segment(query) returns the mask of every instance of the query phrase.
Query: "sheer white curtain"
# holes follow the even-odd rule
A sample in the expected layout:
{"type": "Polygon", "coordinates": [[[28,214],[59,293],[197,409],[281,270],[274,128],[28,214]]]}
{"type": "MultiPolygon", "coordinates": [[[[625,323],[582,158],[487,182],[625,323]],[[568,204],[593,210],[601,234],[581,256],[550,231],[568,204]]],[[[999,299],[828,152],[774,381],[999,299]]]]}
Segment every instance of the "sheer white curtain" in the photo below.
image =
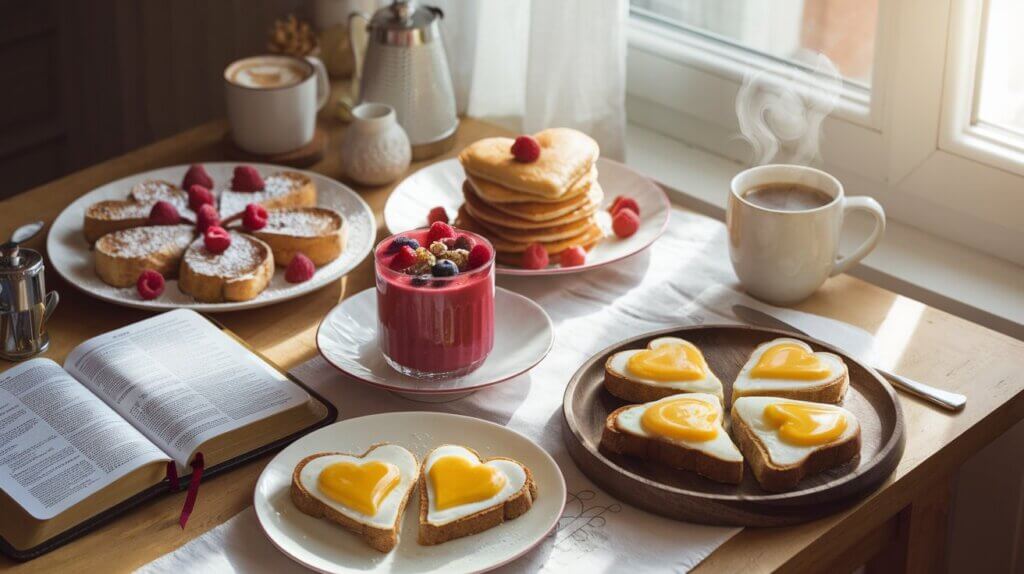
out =
{"type": "Polygon", "coordinates": [[[519,132],[529,133],[553,126],[572,127],[588,133],[598,141],[605,156],[621,159],[624,155],[626,22],[628,11],[627,0],[436,0],[427,2],[444,10],[443,30],[453,77],[459,113],[496,122],[519,132]]]}

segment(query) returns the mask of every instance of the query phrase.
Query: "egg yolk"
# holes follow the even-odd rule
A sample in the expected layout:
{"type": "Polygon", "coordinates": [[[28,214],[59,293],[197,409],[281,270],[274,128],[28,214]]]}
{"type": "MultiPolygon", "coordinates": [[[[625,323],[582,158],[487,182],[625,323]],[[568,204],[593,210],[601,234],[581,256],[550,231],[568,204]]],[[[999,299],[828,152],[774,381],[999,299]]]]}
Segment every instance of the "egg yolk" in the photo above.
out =
{"type": "Polygon", "coordinates": [[[429,475],[434,492],[433,496],[435,508],[440,510],[487,500],[498,494],[507,482],[506,476],[496,468],[458,456],[445,456],[436,460],[430,468],[429,475]]]}
{"type": "Polygon", "coordinates": [[[704,378],[707,371],[707,366],[704,358],[699,349],[690,344],[674,343],[667,343],[652,349],[647,349],[639,351],[630,356],[627,362],[627,367],[630,372],[637,376],[658,381],[690,381],[704,378]]]}
{"type": "Polygon", "coordinates": [[[677,399],[653,404],[645,410],[641,416],[641,426],[650,433],[669,438],[700,442],[711,440],[717,436],[719,425],[719,410],[714,406],[702,400],[690,398],[677,399]]]}
{"type": "Polygon", "coordinates": [[[381,502],[400,482],[400,471],[394,464],[378,461],[371,461],[359,464],[345,461],[332,464],[323,469],[318,478],[318,488],[330,499],[369,516],[375,515],[381,502]]]}
{"type": "Polygon", "coordinates": [[[832,442],[843,434],[847,427],[847,418],[843,412],[836,408],[823,405],[809,405],[789,403],[773,403],[764,408],[764,417],[767,422],[778,430],[778,435],[784,442],[799,446],[816,446],[832,442]]]}
{"type": "Polygon", "coordinates": [[[795,343],[783,343],[769,348],[762,354],[757,363],[750,372],[750,377],[757,378],[803,380],[820,380],[829,376],[830,371],[821,359],[795,343]]]}

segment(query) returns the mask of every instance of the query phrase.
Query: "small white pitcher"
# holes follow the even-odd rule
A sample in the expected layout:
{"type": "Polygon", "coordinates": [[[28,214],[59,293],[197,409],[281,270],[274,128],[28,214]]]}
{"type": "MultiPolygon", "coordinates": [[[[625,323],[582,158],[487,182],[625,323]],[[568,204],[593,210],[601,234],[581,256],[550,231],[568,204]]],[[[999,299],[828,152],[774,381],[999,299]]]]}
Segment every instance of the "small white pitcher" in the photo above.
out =
{"type": "Polygon", "coordinates": [[[352,110],[353,121],[344,132],[341,144],[341,163],[346,177],[360,184],[371,186],[385,185],[398,179],[407,172],[411,159],[411,146],[406,133],[398,123],[395,110],[388,105],[370,102],[359,105],[352,110]]]}

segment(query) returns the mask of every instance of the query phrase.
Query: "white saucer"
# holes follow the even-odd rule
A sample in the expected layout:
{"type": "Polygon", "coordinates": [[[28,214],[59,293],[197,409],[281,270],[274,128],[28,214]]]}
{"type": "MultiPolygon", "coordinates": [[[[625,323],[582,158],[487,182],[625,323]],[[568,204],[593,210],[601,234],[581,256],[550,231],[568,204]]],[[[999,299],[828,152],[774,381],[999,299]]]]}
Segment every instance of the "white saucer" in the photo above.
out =
{"type": "Polygon", "coordinates": [[[162,168],[132,175],[96,188],[81,196],[65,208],[53,222],[47,236],[47,253],[55,270],[72,285],[94,297],[125,306],[153,310],[187,308],[205,312],[220,312],[260,307],[285,301],[316,290],[342,277],[354,268],[371,252],[376,236],[376,223],[374,213],[362,198],[346,185],[320,174],[276,165],[240,162],[204,162],[204,166],[217,185],[227,185],[235,166],[245,163],[256,167],[263,176],[279,171],[298,171],[310,177],[317,188],[317,205],[338,211],[345,220],[346,240],[342,254],[335,260],[317,269],[312,279],[293,285],[284,280],[284,268],[278,266],[267,288],[252,300],[239,302],[200,303],[178,289],[176,280],[168,278],[164,293],[156,299],[144,300],[138,295],[135,286],[119,288],[106,284],[95,274],[93,254],[82,233],[83,217],[87,207],[101,200],[126,199],[133,184],[147,180],[165,180],[176,183],[181,181],[189,166],[183,165],[162,168]]]}
{"type": "MultiPolygon", "coordinates": [[[[574,273],[606,265],[642,251],[652,244],[664,231],[670,218],[671,208],[667,197],[662,189],[651,180],[621,163],[600,157],[597,164],[599,182],[604,192],[604,199],[597,215],[598,221],[605,233],[605,238],[589,251],[584,265],[573,267],[550,266],[543,269],[528,269],[500,265],[496,267],[496,273],[512,275],[548,275],[574,273]],[[607,211],[615,197],[620,195],[631,197],[637,202],[641,212],[641,226],[634,235],[624,239],[617,238],[611,231],[611,218],[607,211]]],[[[396,187],[388,198],[384,211],[384,222],[392,235],[427,226],[427,215],[432,207],[444,206],[452,219],[464,201],[462,187],[466,174],[456,158],[429,165],[409,176],[396,187]]]]}
{"type": "Polygon", "coordinates": [[[511,379],[529,370],[543,359],[552,348],[554,333],[550,317],[539,305],[526,297],[501,288],[495,288],[495,340],[493,349],[483,365],[464,377],[439,381],[426,381],[403,375],[388,366],[377,344],[378,335],[376,289],[370,288],[345,299],[323,318],[317,332],[317,344],[320,352],[327,361],[351,378],[390,390],[408,398],[423,401],[449,401],[488,386],[511,379]]]}
{"type": "Polygon", "coordinates": [[[522,435],[499,425],[471,417],[442,413],[400,412],[365,416],[333,424],[303,437],[280,452],[263,471],[255,488],[254,505],[260,525],[273,544],[287,556],[306,567],[319,572],[415,573],[478,572],[495,568],[521,556],[538,544],[556,525],[563,511],[567,494],[564,479],[556,463],[543,449],[522,435]],[[530,469],[539,490],[532,508],[522,516],[481,533],[434,546],[421,546],[417,542],[419,494],[412,494],[402,523],[399,544],[391,553],[383,554],[370,548],[359,538],[333,523],[301,513],[290,500],[289,491],[294,466],[303,458],[314,453],[328,451],[359,453],[378,442],[392,442],[407,447],[421,460],[430,449],[446,443],[463,445],[477,450],[482,457],[504,456],[518,460],[530,469]]]}

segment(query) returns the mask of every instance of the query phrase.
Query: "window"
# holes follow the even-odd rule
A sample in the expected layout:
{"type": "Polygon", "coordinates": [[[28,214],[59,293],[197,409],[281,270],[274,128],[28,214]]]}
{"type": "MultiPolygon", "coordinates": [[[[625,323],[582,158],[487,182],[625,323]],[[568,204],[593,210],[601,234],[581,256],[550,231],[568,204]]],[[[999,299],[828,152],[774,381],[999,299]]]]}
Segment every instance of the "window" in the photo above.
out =
{"type": "Polygon", "coordinates": [[[793,75],[791,69],[813,72],[808,54],[823,53],[833,61],[842,78],[839,104],[824,123],[819,165],[837,176],[851,194],[874,196],[883,203],[890,218],[1024,265],[1024,108],[1024,37],[1019,28],[1024,19],[1024,3],[1020,0],[666,0],[631,0],[627,100],[629,121],[747,165],[751,152],[738,137],[735,100],[745,78],[755,72],[775,74],[789,82],[815,82],[814,73],[793,75]]]}

